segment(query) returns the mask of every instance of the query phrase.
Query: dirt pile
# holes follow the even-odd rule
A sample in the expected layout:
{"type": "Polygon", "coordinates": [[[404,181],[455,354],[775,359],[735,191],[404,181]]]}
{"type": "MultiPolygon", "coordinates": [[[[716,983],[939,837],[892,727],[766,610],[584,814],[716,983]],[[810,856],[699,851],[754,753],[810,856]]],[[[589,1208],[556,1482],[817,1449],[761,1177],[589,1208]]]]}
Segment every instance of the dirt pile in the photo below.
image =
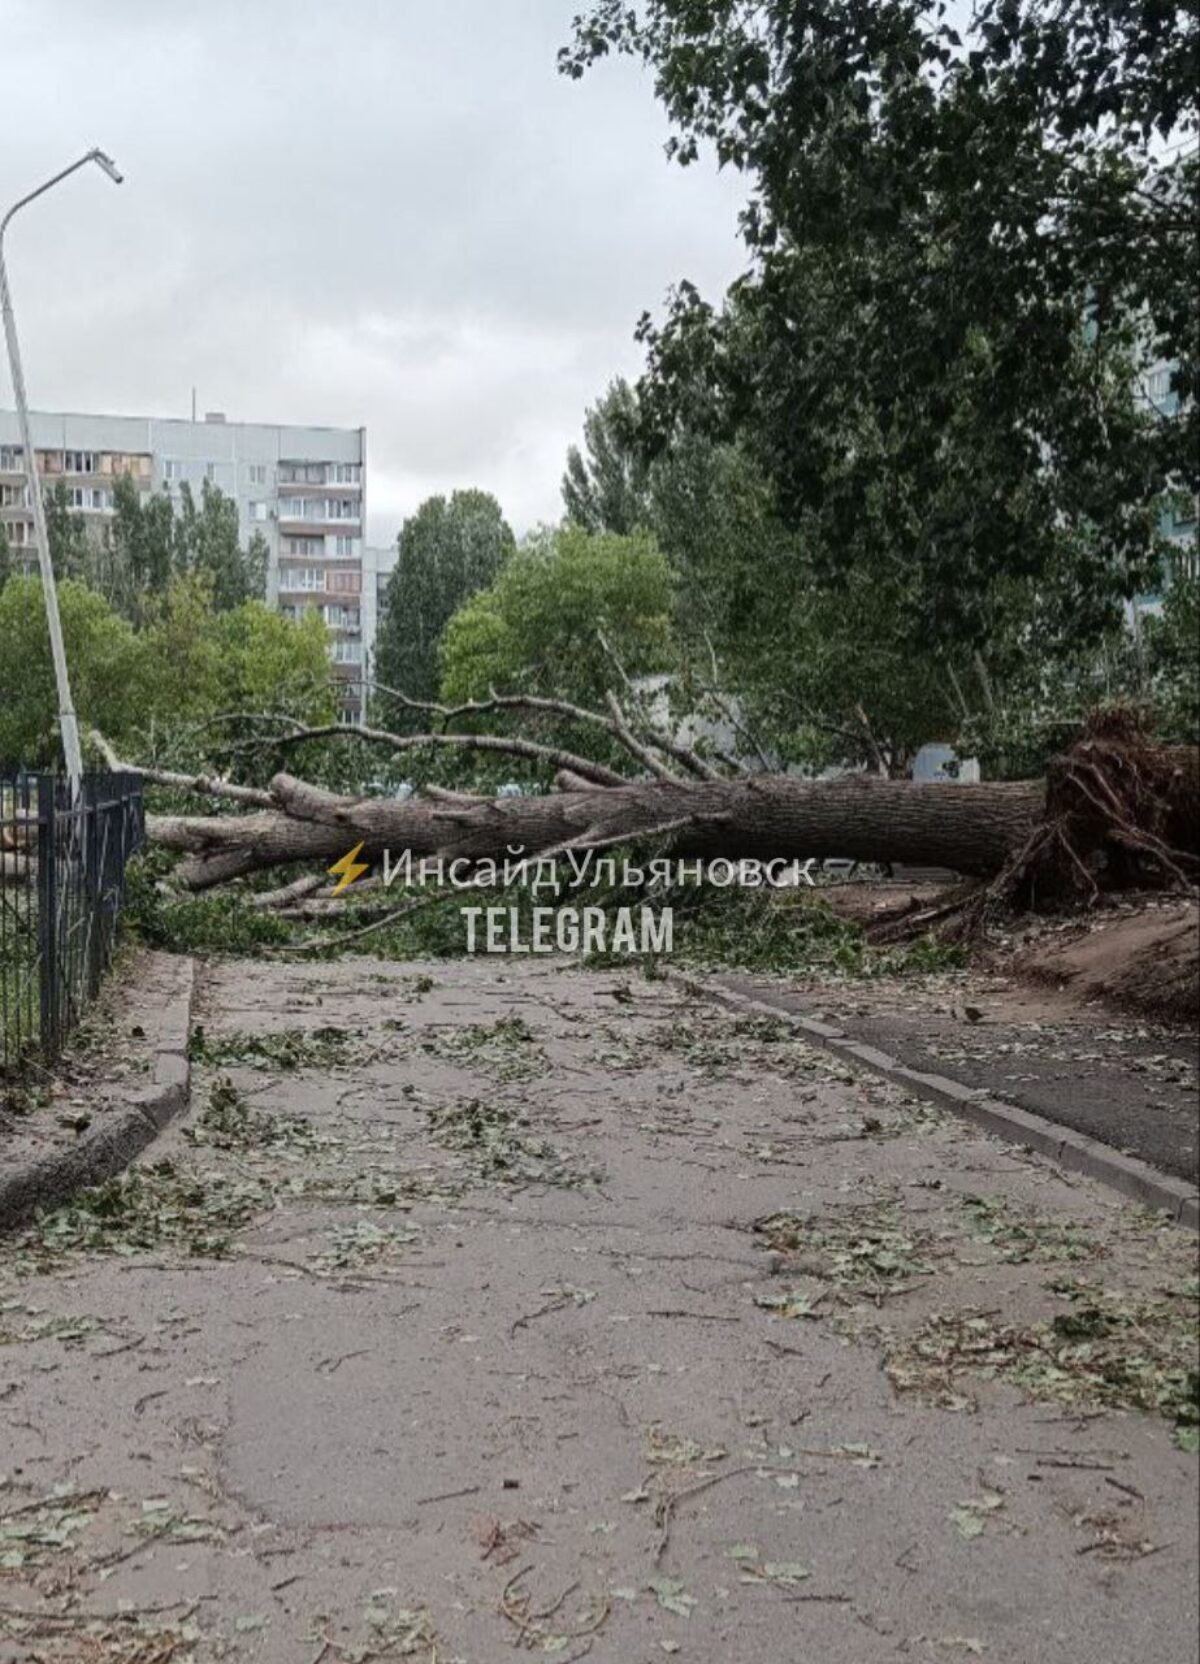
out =
{"type": "Polygon", "coordinates": [[[1191,899],[1096,915],[1075,934],[1045,939],[1018,959],[1015,968],[1026,977],[1159,1020],[1195,1025],[1200,1015],[1200,905],[1191,899]]]}

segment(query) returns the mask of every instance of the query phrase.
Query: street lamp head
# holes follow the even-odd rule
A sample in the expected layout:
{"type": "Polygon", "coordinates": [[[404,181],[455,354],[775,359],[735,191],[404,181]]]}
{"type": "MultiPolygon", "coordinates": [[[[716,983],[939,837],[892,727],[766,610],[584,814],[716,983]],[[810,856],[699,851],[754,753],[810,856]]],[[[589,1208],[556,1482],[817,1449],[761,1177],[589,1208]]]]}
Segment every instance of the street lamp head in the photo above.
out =
{"type": "Polygon", "coordinates": [[[91,159],[95,161],[114,183],[119,184],[123,182],[123,176],[111,158],[105,153],[97,148],[91,151],[91,159]]]}

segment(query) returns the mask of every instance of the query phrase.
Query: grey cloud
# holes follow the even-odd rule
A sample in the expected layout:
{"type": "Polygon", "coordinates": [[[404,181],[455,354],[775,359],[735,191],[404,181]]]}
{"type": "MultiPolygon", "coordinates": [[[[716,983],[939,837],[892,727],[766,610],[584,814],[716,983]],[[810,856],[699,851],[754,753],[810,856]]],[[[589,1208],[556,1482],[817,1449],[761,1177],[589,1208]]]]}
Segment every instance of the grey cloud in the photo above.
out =
{"type": "Polygon", "coordinates": [[[387,538],[427,491],[474,483],[494,490],[520,526],[556,516],[563,452],[579,431],[583,409],[613,374],[638,370],[633,324],[682,275],[716,293],[742,266],[735,225],[739,183],[708,168],[673,169],[661,154],[666,132],[648,80],[631,64],[607,64],[579,85],[558,77],[554,58],[580,0],[355,0],[335,6],[310,0],[107,0],[8,0],[0,196],[6,203],[93,142],[112,150],[128,177],[119,193],[99,175],[73,180],[13,227],[9,255],[34,403],[47,407],[184,412],[193,383],[203,405],[246,419],[366,424],[370,443],[372,537],[387,538]]]}

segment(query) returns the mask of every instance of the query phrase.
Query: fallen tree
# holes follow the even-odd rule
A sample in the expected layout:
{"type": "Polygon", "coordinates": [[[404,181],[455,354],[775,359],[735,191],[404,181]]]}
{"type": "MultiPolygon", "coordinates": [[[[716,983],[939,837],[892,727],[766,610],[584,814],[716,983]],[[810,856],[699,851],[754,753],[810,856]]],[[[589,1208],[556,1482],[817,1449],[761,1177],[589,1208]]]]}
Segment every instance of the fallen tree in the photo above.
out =
{"type": "MultiPolygon", "coordinates": [[[[555,770],[555,789],[535,795],[486,797],[438,788],[402,800],[336,794],[281,771],[265,791],[220,778],[142,769],[147,781],[224,800],[250,813],[150,816],[150,840],[181,855],[174,880],[199,891],[270,868],[331,863],[358,844],[366,862],[409,851],[414,858],[501,862],[661,840],[678,857],[774,860],[834,858],[940,867],[988,882],[985,893],[1027,905],[1145,883],[1186,889],[1200,872],[1200,755],[1195,747],[1156,747],[1130,713],[1106,714],[1052,766],[1042,783],[928,784],[863,776],[813,781],[780,774],[756,774],[729,760],[722,772],[694,749],[628,715],[612,696],[607,713],[589,712],[563,702],[513,696],[456,708],[428,707],[441,721],[524,708],[602,727],[639,768],[635,779],[587,757],[522,737],[435,729],[417,736],[370,728],[315,729],[285,721],[248,745],[281,751],[322,738],[376,746],[397,753],[437,747],[500,752],[555,770]]],[[[111,765],[134,769],[96,736],[111,765]]]]}

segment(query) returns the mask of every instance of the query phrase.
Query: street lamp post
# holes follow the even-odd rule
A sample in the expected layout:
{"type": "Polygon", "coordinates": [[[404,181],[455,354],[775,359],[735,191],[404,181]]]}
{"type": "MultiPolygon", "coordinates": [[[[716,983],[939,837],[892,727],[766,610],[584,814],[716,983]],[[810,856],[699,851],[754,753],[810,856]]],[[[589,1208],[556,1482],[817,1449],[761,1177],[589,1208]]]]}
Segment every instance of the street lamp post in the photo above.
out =
{"type": "Polygon", "coordinates": [[[20,353],[4,256],[3,239],[8,226],[17,212],[85,165],[93,161],[118,185],[123,179],[110,157],[95,148],[15,203],[0,221],[0,302],[23,454],[23,459],[45,602],[58,698],[60,729],[72,796],[78,796],[82,774],[82,760],[77,721],[72,700],[42,496],[33,445],[20,353]]]}

